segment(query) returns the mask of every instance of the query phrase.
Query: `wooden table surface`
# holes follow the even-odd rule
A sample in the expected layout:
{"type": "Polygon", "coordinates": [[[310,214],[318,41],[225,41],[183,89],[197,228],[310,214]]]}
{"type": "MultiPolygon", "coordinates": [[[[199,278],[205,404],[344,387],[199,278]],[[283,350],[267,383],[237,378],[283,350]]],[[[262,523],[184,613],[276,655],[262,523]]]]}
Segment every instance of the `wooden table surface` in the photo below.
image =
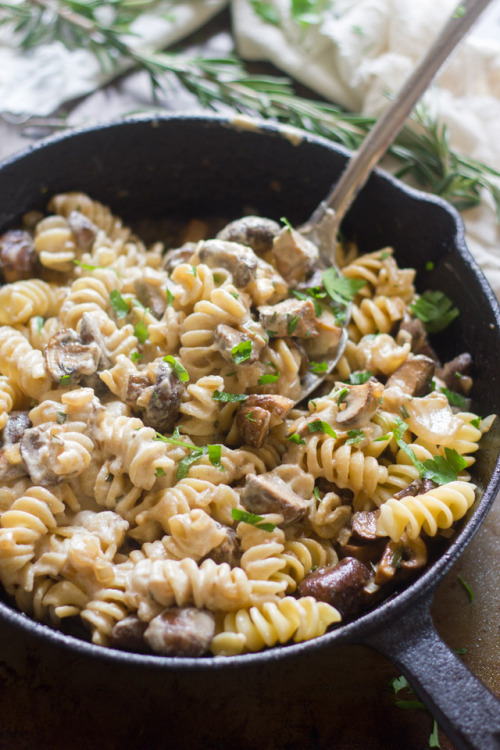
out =
{"type": "MultiPolygon", "coordinates": [[[[221,748],[272,750],[426,750],[434,721],[426,711],[397,709],[393,691],[387,687],[398,672],[384,657],[361,646],[345,646],[310,656],[224,675],[214,674],[198,677],[111,666],[41,643],[0,621],[0,750],[77,750],[81,748],[120,750],[131,748],[186,750],[221,748]]],[[[466,650],[462,661],[500,698],[500,553],[500,502],[498,498],[484,524],[438,589],[433,606],[434,622],[446,645],[466,650]],[[465,579],[475,593],[472,604],[457,575],[465,579]]],[[[109,120],[150,106],[149,85],[144,74],[134,73],[65,109],[69,127],[109,120]]],[[[22,149],[49,131],[40,123],[0,120],[0,160],[22,149]]],[[[225,15],[191,40],[197,49],[224,54],[231,44],[225,15]]],[[[159,103],[168,110],[198,111],[197,101],[176,90],[159,103]]],[[[440,732],[441,749],[452,748],[444,733],[440,732]]]]}

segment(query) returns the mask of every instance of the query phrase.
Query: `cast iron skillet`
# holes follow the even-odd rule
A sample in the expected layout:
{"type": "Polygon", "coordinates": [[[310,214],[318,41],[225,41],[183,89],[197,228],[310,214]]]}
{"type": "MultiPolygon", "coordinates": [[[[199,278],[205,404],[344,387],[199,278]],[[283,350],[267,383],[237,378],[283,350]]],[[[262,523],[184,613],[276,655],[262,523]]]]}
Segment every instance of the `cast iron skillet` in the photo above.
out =
{"type": "MultiPolygon", "coordinates": [[[[184,217],[209,214],[236,218],[248,209],[277,220],[284,215],[297,226],[308,218],[348,159],[346,151],[318,138],[284,132],[273,126],[219,118],[178,116],[141,118],[67,134],[44,142],[0,165],[0,232],[15,224],[26,210],[45,207],[49,197],[56,192],[78,189],[111,206],[114,212],[132,223],[135,218],[184,217]]],[[[39,624],[0,602],[0,616],[26,631],[87,656],[125,665],[180,671],[245,670],[245,665],[289,659],[342,643],[361,643],[379,650],[401,669],[457,749],[491,750],[500,747],[500,705],[496,698],[483,686],[438,637],[431,620],[429,608],[438,583],[464,549],[484,519],[500,488],[499,420],[483,440],[473,478],[478,487],[478,497],[450,547],[418,580],[363,616],[314,641],[244,656],[196,660],[133,654],[97,647],[39,624]]],[[[494,295],[465,246],[461,219],[447,203],[405,187],[378,170],[374,173],[344,221],[342,229],[365,253],[392,244],[400,264],[417,268],[419,288],[442,289],[460,309],[461,314],[434,344],[444,360],[466,350],[474,356],[474,410],[483,416],[499,411],[500,311],[494,295]],[[432,272],[424,269],[429,260],[435,264],[432,272]]]]}

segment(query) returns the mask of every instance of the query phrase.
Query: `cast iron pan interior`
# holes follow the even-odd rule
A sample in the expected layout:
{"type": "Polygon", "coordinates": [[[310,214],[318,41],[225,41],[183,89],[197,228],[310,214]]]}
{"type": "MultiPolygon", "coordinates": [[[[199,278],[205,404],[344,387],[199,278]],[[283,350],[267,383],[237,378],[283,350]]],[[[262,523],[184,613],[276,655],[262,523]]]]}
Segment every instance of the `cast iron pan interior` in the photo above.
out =
{"type": "MultiPolygon", "coordinates": [[[[139,118],[50,139],[0,166],[0,232],[15,224],[24,212],[34,208],[45,209],[48,198],[57,191],[80,190],[110,206],[114,212],[132,224],[135,219],[208,215],[236,218],[249,209],[278,220],[285,215],[294,225],[302,223],[325,195],[347,159],[347,152],[321,139],[280,134],[273,126],[252,127],[216,117],[139,118]]],[[[393,245],[399,264],[417,268],[418,289],[441,289],[460,307],[461,315],[434,343],[444,361],[465,350],[474,357],[473,409],[483,416],[500,411],[500,315],[494,295],[465,247],[461,219],[447,203],[410,189],[381,172],[375,172],[359,196],[342,226],[345,237],[356,240],[362,253],[393,245]],[[433,261],[434,270],[425,270],[426,262],[433,261]]],[[[431,597],[438,582],[464,548],[484,518],[500,487],[499,463],[500,431],[497,423],[483,441],[473,478],[479,487],[478,498],[451,547],[415,583],[358,620],[311,642],[233,658],[196,660],[137,655],[97,647],[48,628],[0,603],[0,615],[32,632],[81,653],[139,666],[196,670],[239,668],[249,661],[275,660],[342,641],[365,641],[431,597]]]]}

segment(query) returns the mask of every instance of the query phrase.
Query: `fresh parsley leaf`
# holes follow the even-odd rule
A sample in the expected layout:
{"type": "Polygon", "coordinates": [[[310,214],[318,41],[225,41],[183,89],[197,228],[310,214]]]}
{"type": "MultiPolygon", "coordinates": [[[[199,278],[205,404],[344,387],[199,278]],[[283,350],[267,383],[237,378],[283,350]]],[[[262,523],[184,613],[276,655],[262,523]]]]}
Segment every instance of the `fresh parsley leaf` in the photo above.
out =
{"type": "Polygon", "coordinates": [[[429,738],[429,748],[440,748],[441,746],[439,741],[438,726],[436,719],[433,719],[433,729],[431,734],[429,738]]]}
{"type": "Polygon", "coordinates": [[[196,266],[192,265],[191,266],[191,272],[192,274],[196,279],[197,275],[197,270],[196,266]]]}
{"type": "Polygon", "coordinates": [[[425,291],[420,298],[411,304],[410,309],[413,314],[422,320],[428,333],[437,333],[445,329],[459,314],[459,310],[453,306],[453,302],[443,293],[439,291],[425,291]]]}
{"type": "Polygon", "coordinates": [[[481,417],[478,417],[471,420],[470,424],[477,429],[479,429],[481,421],[481,417]]]}
{"type": "Polygon", "coordinates": [[[76,259],[73,259],[73,263],[78,266],[85,270],[90,271],[92,271],[98,269],[107,268],[105,267],[107,266],[86,264],[76,259]]]}
{"type": "Polygon", "coordinates": [[[141,353],[137,352],[132,352],[130,356],[130,358],[134,363],[138,361],[143,358],[143,355],[141,353]]]}
{"type": "Polygon", "coordinates": [[[441,392],[445,394],[451,406],[456,406],[462,408],[466,405],[466,400],[464,396],[449,389],[445,387],[441,387],[441,392]]]}
{"type": "Polygon", "coordinates": [[[425,710],[425,706],[422,702],[415,700],[396,700],[395,703],[396,707],[405,710],[425,710]]]}
{"type": "Polygon", "coordinates": [[[324,272],[322,278],[324,287],[328,294],[334,301],[345,305],[353,299],[360,290],[366,284],[366,280],[352,279],[343,277],[339,273],[333,266],[324,272]]]}
{"type": "Polygon", "coordinates": [[[250,358],[252,354],[252,350],[253,346],[251,340],[245,340],[236,345],[232,347],[231,352],[233,359],[236,364],[240,364],[244,362],[250,358]]]}
{"type": "Polygon", "coordinates": [[[68,418],[68,414],[64,412],[58,411],[56,417],[58,423],[60,424],[64,424],[68,418]]]}
{"type": "Polygon", "coordinates": [[[256,422],[255,418],[252,415],[252,411],[251,411],[246,414],[246,419],[247,419],[252,422],[256,422]]]}
{"type": "MultiPolygon", "coordinates": [[[[270,2],[266,2],[266,0],[251,0],[252,7],[261,20],[276,26],[280,26],[280,18],[277,10],[270,2]]],[[[284,222],[284,219],[280,220],[284,222]]]]}
{"type": "Polygon", "coordinates": [[[325,373],[328,369],[328,363],[326,362],[320,362],[310,361],[309,364],[309,370],[315,374],[321,374],[325,373]]]}
{"type": "Polygon", "coordinates": [[[332,394],[332,398],[336,399],[338,405],[340,406],[340,405],[344,400],[348,394],[349,390],[348,388],[341,388],[336,391],[332,394]]]}
{"type": "Polygon", "coordinates": [[[260,377],[258,381],[258,385],[264,385],[276,382],[279,378],[280,374],[278,371],[278,373],[272,374],[266,374],[260,377]]]}
{"type": "Polygon", "coordinates": [[[285,217],[281,217],[280,220],[285,226],[287,228],[292,231],[293,227],[290,221],[285,217]]]}
{"type": "Polygon", "coordinates": [[[155,472],[155,476],[159,477],[164,476],[165,476],[165,471],[160,467],[158,467],[155,472]]]}
{"type": "Polygon", "coordinates": [[[207,447],[208,451],[208,455],[209,459],[213,466],[218,467],[224,470],[221,462],[222,448],[220,444],[209,444],[207,447]]]}
{"type": "Polygon", "coordinates": [[[318,487],[316,485],[313,490],[313,494],[315,498],[319,501],[321,500],[320,491],[318,487]]]}
{"type": "Polygon", "coordinates": [[[38,333],[42,333],[41,332],[45,321],[44,318],[41,316],[37,316],[35,317],[38,333]]]}
{"type": "Polygon", "coordinates": [[[181,437],[177,427],[174,432],[170,438],[165,436],[160,433],[156,432],[156,436],[153,440],[167,443],[183,447],[193,451],[201,452],[202,448],[191,443],[186,442],[180,439],[181,437]]]}
{"type": "Polygon", "coordinates": [[[391,439],[392,435],[390,434],[386,434],[374,439],[373,438],[373,442],[384,442],[390,439],[391,439]]]}
{"type": "Polygon", "coordinates": [[[265,522],[263,517],[238,508],[232,508],[231,514],[233,519],[238,521],[247,523],[265,531],[272,532],[276,528],[275,524],[265,522]]]}
{"type": "Polygon", "coordinates": [[[404,419],[408,419],[410,415],[406,407],[407,406],[402,405],[400,410],[401,414],[404,419]]]}
{"type": "Polygon", "coordinates": [[[386,250],[381,253],[380,258],[381,260],[385,260],[391,257],[391,252],[390,252],[386,250]]]}
{"type": "Polygon", "coordinates": [[[432,261],[427,261],[425,265],[425,269],[426,271],[430,271],[434,270],[435,266],[434,262],[432,261]]]}
{"type": "Polygon", "coordinates": [[[329,436],[335,439],[337,435],[331,426],[326,422],[318,419],[308,424],[308,428],[311,433],[320,432],[329,436]]]}
{"type": "Polygon", "coordinates": [[[200,449],[195,451],[193,449],[192,453],[182,459],[178,464],[177,477],[178,480],[186,478],[189,469],[191,465],[199,459],[203,455],[203,451],[204,450],[200,449]]]}
{"type": "Polygon", "coordinates": [[[350,373],[349,379],[351,384],[356,385],[364,384],[366,382],[373,376],[373,371],[360,371],[356,372],[350,373]]]}
{"type": "Polygon", "coordinates": [[[110,302],[113,309],[118,320],[127,316],[130,310],[129,303],[125,300],[117,289],[113,289],[110,294],[110,302]]]}
{"type": "Polygon", "coordinates": [[[445,453],[446,457],[436,456],[423,462],[423,470],[420,474],[424,477],[430,479],[440,485],[455,481],[459,472],[468,466],[467,461],[454,449],[445,448],[445,453]]]}
{"type": "Polygon", "coordinates": [[[71,378],[70,374],[64,374],[59,380],[59,382],[61,385],[65,385],[70,383],[71,378]]]}
{"type": "Polygon", "coordinates": [[[397,546],[394,550],[391,563],[392,567],[396,568],[397,569],[400,565],[403,557],[404,549],[402,546],[397,546]]]}
{"type": "Polygon", "coordinates": [[[364,432],[360,429],[356,429],[352,430],[348,430],[348,440],[346,441],[346,445],[355,445],[363,441],[366,437],[364,432]]]}
{"type": "Polygon", "coordinates": [[[144,319],[140,320],[134,327],[134,334],[140,343],[145,343],[149,336],[148,329],[145,323],[144,319]]]}
{"type": "Polygon", "coordinates": [[[183,383],[189,381],[189,375],[187,371],[181,363],[171,355],[167,355],[162,359],[168,363],[172,366],[180,382],[183,383]]]}
{"type": "Polygon", "coordinates": [[[411,691],[411,687],[409,684],[407,679],[402,674],[398,677],[393,679],[390,684],[396,694],[401,690],[406,689],[410,689],[411,691]]]}
{"type": "Polygon", "coordinates": [[[454,648],[454,653],[458,655],[465,655],[467,652],[467,648],[463,647],[459,647],[455,649],[454,648]]]}
{"type": "Polygon", "coordinates": [[[232,296],[236,299],[240,298],[239,297],[239,293],[235,292],[230,292],[231,296],[232,296]]]}
{"type": "Polygon", "coordinates": [[[470,586],[463,578],[460,574],[459,575],[458,573],[457,578],[466,591],[469,597],[469,603],[471,604],[473,603],[474,595],[472,590],[470,586]]]}
{"type": "Polygon", "coordinates": [[[317,294],[312,287],[311,289],[308,290],[309,294],[304,293],[293,289],[293,293],[295,297],[303,301],[312,300],[314,307],[316,317],[320,317],[323,311],[321,304],[317,301],[317,294]]]}
{"type": "Polygon", "coordinates": [[[288,333],[291,337],[292,336],[296,328],[299,321],[299,316],[297,316],[288,322],[288,333]]]}
{"type": "Polygon", "coordinates": [[[173,302],[175,299],[175,297],[171,290],[167,287],[166,292],[166,298],[167,306],[170,306],[173,302]]]}
{"type": "Polygon", "coordinates": [[[213,400],[218,401],[225,403],[232,402],[240,402],[245,400],[249,397],[245,394],[235,394],[226,392],[222,392],[215,390],[212,396],[213,400]]]}
{"type": "Polygon", "coordinates": [[[466,9],[464,5],[459,5],[456,9],[453,16],[455,18],[460,18],[464,16],[466,11],[466,9]]]}
{"type": "Polygon", "coordinates": [[[298,444],[306,444],[306,442],[298,433],[294,433],[287,437],[287,440],[293,443],[298,444]]]}

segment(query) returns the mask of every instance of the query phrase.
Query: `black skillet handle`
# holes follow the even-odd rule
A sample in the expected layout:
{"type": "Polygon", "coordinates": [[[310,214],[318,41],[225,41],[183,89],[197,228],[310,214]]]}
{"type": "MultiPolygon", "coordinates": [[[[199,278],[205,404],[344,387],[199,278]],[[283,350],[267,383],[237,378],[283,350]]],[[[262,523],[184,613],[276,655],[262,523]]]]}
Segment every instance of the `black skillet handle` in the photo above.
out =
{"type": "Polygon", "coordinates": [[[442,641],[435,630],[430,613],[430,599],[425,599],[383,628],[363,639],[365,644],[378,650],[402,671],[423,703],[429,710],[457,750],[500,750],[500,702],[468,669],[454,653],[442,641]]]}

